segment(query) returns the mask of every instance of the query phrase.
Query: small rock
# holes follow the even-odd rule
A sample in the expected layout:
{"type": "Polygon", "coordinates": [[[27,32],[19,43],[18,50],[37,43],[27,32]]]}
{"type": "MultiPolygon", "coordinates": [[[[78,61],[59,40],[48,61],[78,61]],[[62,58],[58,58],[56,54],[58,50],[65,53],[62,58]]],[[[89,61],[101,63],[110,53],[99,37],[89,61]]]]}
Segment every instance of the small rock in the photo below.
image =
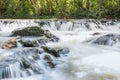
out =
{"type": "Polygon", "coordinates": [[[41,47],[45,50],[44,51],[54,56],[55,57],[60,57],[59,53],[55,50],[51,48],[45,47],[41,47]]]}
{"type": "Polygon", "coordinates": [[[47,38],[42,38],[37,40],[39,44],[44,45],[49,41],[47,38]]]}
{"type": "Polygon", "coordinates": [[[30,66],[32,65],[28,62],[24,60],[23,62],[22,60],[22,64],[24,68],[25,69],[32,67],[30,66]]]}
{"type": "Polygon", "coordinates": [[[49,55],[45,55],[44,57],[44,61],[45,59],[47,61],[47,65],[51,68],[55,68],[55,64],[53,64],[51,57],[49,55]]]}
{"type": "Polygon", "coordinates": [[[51,40],[48,41],[57,42],[59,41],[59,38],[52,34],[51,34],[49,30],[45,30],[44,33],[47,38],[51,40]]]}
{"type": "Polygon", "coordinates": [[[63,49],[59,49],[56,51],[60,54],[66,54],[70,52],[68,48],[61,48],[63,49]]]}
{"type": "Polygon", "coordinates": [[[55,68],[55,65],[50,61],[51,62],[47,62],[49,67],[51,68],[55,68]]]}
{"type": "Polygon", "coordinates": [[[4,42],[4,44],[2,46],[3,49],[9,49],[17,47],[16,40],[17,39],[13,38],[11,39],[7,40],[9,41],[4,42]]]}
{"type": "Polygon", "coordinates": [[[44,58],[44,60],[51,61],[52,61],[51,57],[49,55],[45,55],[44,58]]]}
{"type": "Polygon", "coordinates": [[[96,32],[91,35],[95,36],[93,35],[99,35],[101,33],[98,32],[96,32]]]}

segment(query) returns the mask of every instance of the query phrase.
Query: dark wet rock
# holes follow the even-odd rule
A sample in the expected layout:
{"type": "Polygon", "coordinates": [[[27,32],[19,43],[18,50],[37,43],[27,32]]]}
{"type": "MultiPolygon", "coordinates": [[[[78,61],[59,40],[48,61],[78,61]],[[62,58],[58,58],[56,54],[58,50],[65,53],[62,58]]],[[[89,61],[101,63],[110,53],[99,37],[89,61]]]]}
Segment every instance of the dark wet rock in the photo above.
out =
{"type": "Polygon", "coordinates": [[[51,42],[58,42],[59,40],[59,38],[53,35],[52,35],[50,39],[51,42]]]}
{"type": "Polygon", "coordinates": [[[39,66],[35,66],[34,67],[35,63],[31,69],[37,74],[43,74],[44,72],[41,68],[41,66],[37,65],[39,66]]]}
{"type": "Polygon", "coordinates": [[[107,45],[112,46],[117,43],[120,42],[120,35],[116,34],[106,34],[108,35],[104,35],[98,38],[94,41],[92,42],[95,44],[103,45],[107,45]]]}
{"type": "Polygon", "coordinates": [[[47,62],[47,65],[51,68],[55,68],[55,64],[51,61],[54,61],[52,60],[50,55],[46,55],[44,56],[44,60],[48,61],[47,62]]]}
{"type": "Polygon", "coordinates": [[[32,55],[33,59],[37,60],[40,59],[39,55],[33,55],[33,57],[32,55]]]}
{"type": "Polygon", "coordinates": [[[41,49],[38,49],[34,48],[36,49],[32,48],[33,49],[35,53],[40,54],[42,54],[44,52],[43,49],[39,48],[41,49]]]}
{"type": "Polygon", "coordinates": [[[24,69],[30,68],[31,66],[31,64],[27,61],[24,59],[22,59],[22,67],[24,67],[24,69]]]}
{"type": "Polygon", "coordinates": [[[45,45],[48,41],[49,43],[49,39],[45,38],[42,38],[37,40],[40,45],[45,45]]]}
{"type": "Polygon", "coordinates": [[[50,55],[45,55],[44,58],[44,60],[51,61],[53,60],[51,58],[50,55]]]}
{"type": "Polygon", "coordinates": [[[14,31],[13,31],[11,36],[44,36],[44,30],[39,27],[35,26],[31,26],[33,27],[27,27],[23,29],[18,29],[14,31]]]}
{"type": "Polygon", "coordinates": [[[44,51],[54,56],[55,57],[60,57],[59,53],[54,49],[47,47],[41,47],[45,50],[44,51]]]}
{"type": "Polygon", "coordinates": [[[58,49],[57,52],[60,54],[66,54],[70,52],[68,48],[60,48],[62,49],[58,49]]]}
{"type": "Polygon", "coordinates": [[[89,24],[87,23],[85,23],[86,28],[89,30],[91,30],[91,28],[89,24]]]}
{"type": "Polygon", "coordinates": [[[115,22],[110,22],[112,23],[108,23],[111,25],[115,25],[115,22]]]}
{"type": "Polygon", "coordinates": [[[105,20],[100,20],[101,23],[107,23],[109,21],[105,20]]]}
{"type": "Polygon", "coordinates": [[[45,30],[44,33],[47,38],[49,38],[50,41],[54,42],[58,42],[59,40],[60,39],[51,33],[50,32],[49,30],[45,30]]]}
{"type": "MultiPolygon", "coordinates": [[[[25,68],[23,69],[25,69],[29,68],[38,73],[41,73],[42,70],[39,68],[34,68],[40,65],[38,65],[34,62],[41,59],[40,58],[40,56],[39,58],[40,54],[44,54],[41,50],[37,49],[29,49],[25,51],[24,50],[22,54],[24,55],[24,53],[28,52],[26,53],[29,53],[27,55],[25,54],[27,56],[28,55],[29,56],[31,52],[32,56],[31,57],[33,58],[28,59],[30,58],[24,57],[22,57],[22,65],[24,66],[21,66],[25,68]],[[35,65],[34,66],[34,64],[35,64],[35,65]]],[[[54,64],[52,59],[50,55],[45,55],[43,59],[44,60],[46,61],[46,66],[50,67],[51,68],[55,68],[55,64],[54,64]]],[[[40,67],[41,67],[42,66],[40,66],[40,67]]]]}
{"type": "Polygon", "coordinates": [[[48,23],[47,21],[33,21],[36,23],[40,25],[41,26],[42,26],[48,23]]]}
{"type": "Polygon", "coordinates": [[[42,37],[39,39],[31,40],[27,40],[21,39],[17,41],[24,47],[37,47],[45,45],[48,41],[49,43],[49,39],[45,38],[46,37],[42,37]]]}
{"type": "Polygon", "coordinates": [[[60,48],[56,49],[48,47],[44,47],[46,46],[42,47],[44,50],[46,52],[54,56],[55,57],[60,57],[60,54],[65,54],[69,53],[69,49],[67,48],[60,48]]]}
{"type": "Polygon", "coordinates": [[[49,67],[51,68],[55,68],[55,64],[52,63],[54,62],[49,61],[47,62],[49,67]]]}
{"type": "Polygon", "coordinates": [[[96,32],[92,34],[93,36],[102,34],[98,32],[96,32]]]}
{"type": "Polygon", "coordinates": [[[17,47],[16,40],[17,39],[14,38],[10,39],[4,42],[2,46],[3,49],[7,49],[16,48],[17,47]]]}
{"type": "Polygon", "coordinates": [[[10,24],[14,22],[15,21],[3,21],[3,24],[10,24]]]}
{"type": "Polygon", "coordinates": [[[32,41],[28,40],[24,41],[25,40],[19,40],[19,43],[21,43],[23,47],[39,47],[39,45],[37,41],[32,41]]]}

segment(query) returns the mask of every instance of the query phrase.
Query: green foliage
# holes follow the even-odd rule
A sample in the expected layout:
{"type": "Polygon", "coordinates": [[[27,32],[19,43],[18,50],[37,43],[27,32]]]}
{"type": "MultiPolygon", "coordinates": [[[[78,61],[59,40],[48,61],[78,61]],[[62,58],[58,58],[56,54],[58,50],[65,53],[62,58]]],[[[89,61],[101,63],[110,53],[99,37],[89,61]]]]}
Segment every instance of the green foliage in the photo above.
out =
{"type": "Polygon", "coordinates": [[[0,18],[21,18],[19,19],[27,18],[31,19],[48,18],[98,18],[96,19],[103,18],[120,18],[120,0],[0,0],[0,18]]]}

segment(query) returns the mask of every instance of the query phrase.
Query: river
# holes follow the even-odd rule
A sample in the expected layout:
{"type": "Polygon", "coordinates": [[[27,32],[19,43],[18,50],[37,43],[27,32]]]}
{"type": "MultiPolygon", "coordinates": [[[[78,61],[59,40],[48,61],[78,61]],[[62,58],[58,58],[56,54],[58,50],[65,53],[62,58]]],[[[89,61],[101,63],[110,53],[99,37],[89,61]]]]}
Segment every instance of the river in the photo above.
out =
{"type": "Polygon", "coordinates": [[[28,48],[22,48],[21,46],[10,50],[0,49],[0,79],[3,80],[120,80],[120,28],[120,21],[118,20],[84,20],[80,19],[82,20],[0,20],[0,27],[1,31],[0,32],[0,45],[2,45],[5,40],[9,39],[8,35],[10,35],[12,31],[19,28],[23,28],[29,26],[39,26],[43,28],[44,29],[51,30],[49,31],[58,37],[59,37],[60,41],[58,42],[50,42],[45,45],[53,48],[57,48],[61,47],[63,48],[67,48],[71,51],[67,54],[64,54],[57,58],[52,57],[53,61],[53,62],[57,64],[55,68],[51,68],[47,67],[48,66],[43,63],[46,63],[42,60],[43,55],[38,55],[41,59],[39,59],[31,63],[35,69],[36,71],[37,69],[38,73],[34,73],[32,70],[22,71],[20,70],[19,57],[20,56],[24,56],[28,61],[32,54],[32,51],[28,50],[26,49],[28,48]],[[21,51],[23,50],[27,50],[23,53],[21,51]],[[3,75],[8,75],[7,78],[3,75]],[[4,68],[6,69],[4,72],[4,68]],[[40,69],[40,74],[39,72],[40,69]]]}

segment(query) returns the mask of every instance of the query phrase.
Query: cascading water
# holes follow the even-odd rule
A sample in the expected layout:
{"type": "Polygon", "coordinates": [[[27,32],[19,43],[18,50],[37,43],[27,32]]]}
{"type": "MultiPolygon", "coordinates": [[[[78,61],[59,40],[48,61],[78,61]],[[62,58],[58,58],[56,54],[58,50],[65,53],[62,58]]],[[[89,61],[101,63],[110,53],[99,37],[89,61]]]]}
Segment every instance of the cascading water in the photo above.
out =
{"type": "MultiPolygon", "coordinates": [[[[59,50],[60,56],[61,57],[55,57],[51,54],[49,54],[41,47],[35,47],[25,48],[21,46],[21,45],[14,49],[10,49],[8,50],[0,48],[0,80],[53,80],[120,80],[120,66],[119,62],[120,58],[120,49],[119,51],[120,45],[120,21],[118,20],[41,20],[43,21],[37,20],[1,20],[0,23],[0,30],[1,28],[0,35],[0,45],[2,45],[4,41],[5,40],[9,39],[8,34],[10,35],[13,30],[30,26],[38,26],[44,29],[51,30],[49,31],[61,39],[60,40],[59,42],[49,42],[45,44],[48,47],[56,49],[62,48],[64,48],[59,50]]],[[[33,37],[28,37],[29,40],[33,39],[33,37]]]]}

